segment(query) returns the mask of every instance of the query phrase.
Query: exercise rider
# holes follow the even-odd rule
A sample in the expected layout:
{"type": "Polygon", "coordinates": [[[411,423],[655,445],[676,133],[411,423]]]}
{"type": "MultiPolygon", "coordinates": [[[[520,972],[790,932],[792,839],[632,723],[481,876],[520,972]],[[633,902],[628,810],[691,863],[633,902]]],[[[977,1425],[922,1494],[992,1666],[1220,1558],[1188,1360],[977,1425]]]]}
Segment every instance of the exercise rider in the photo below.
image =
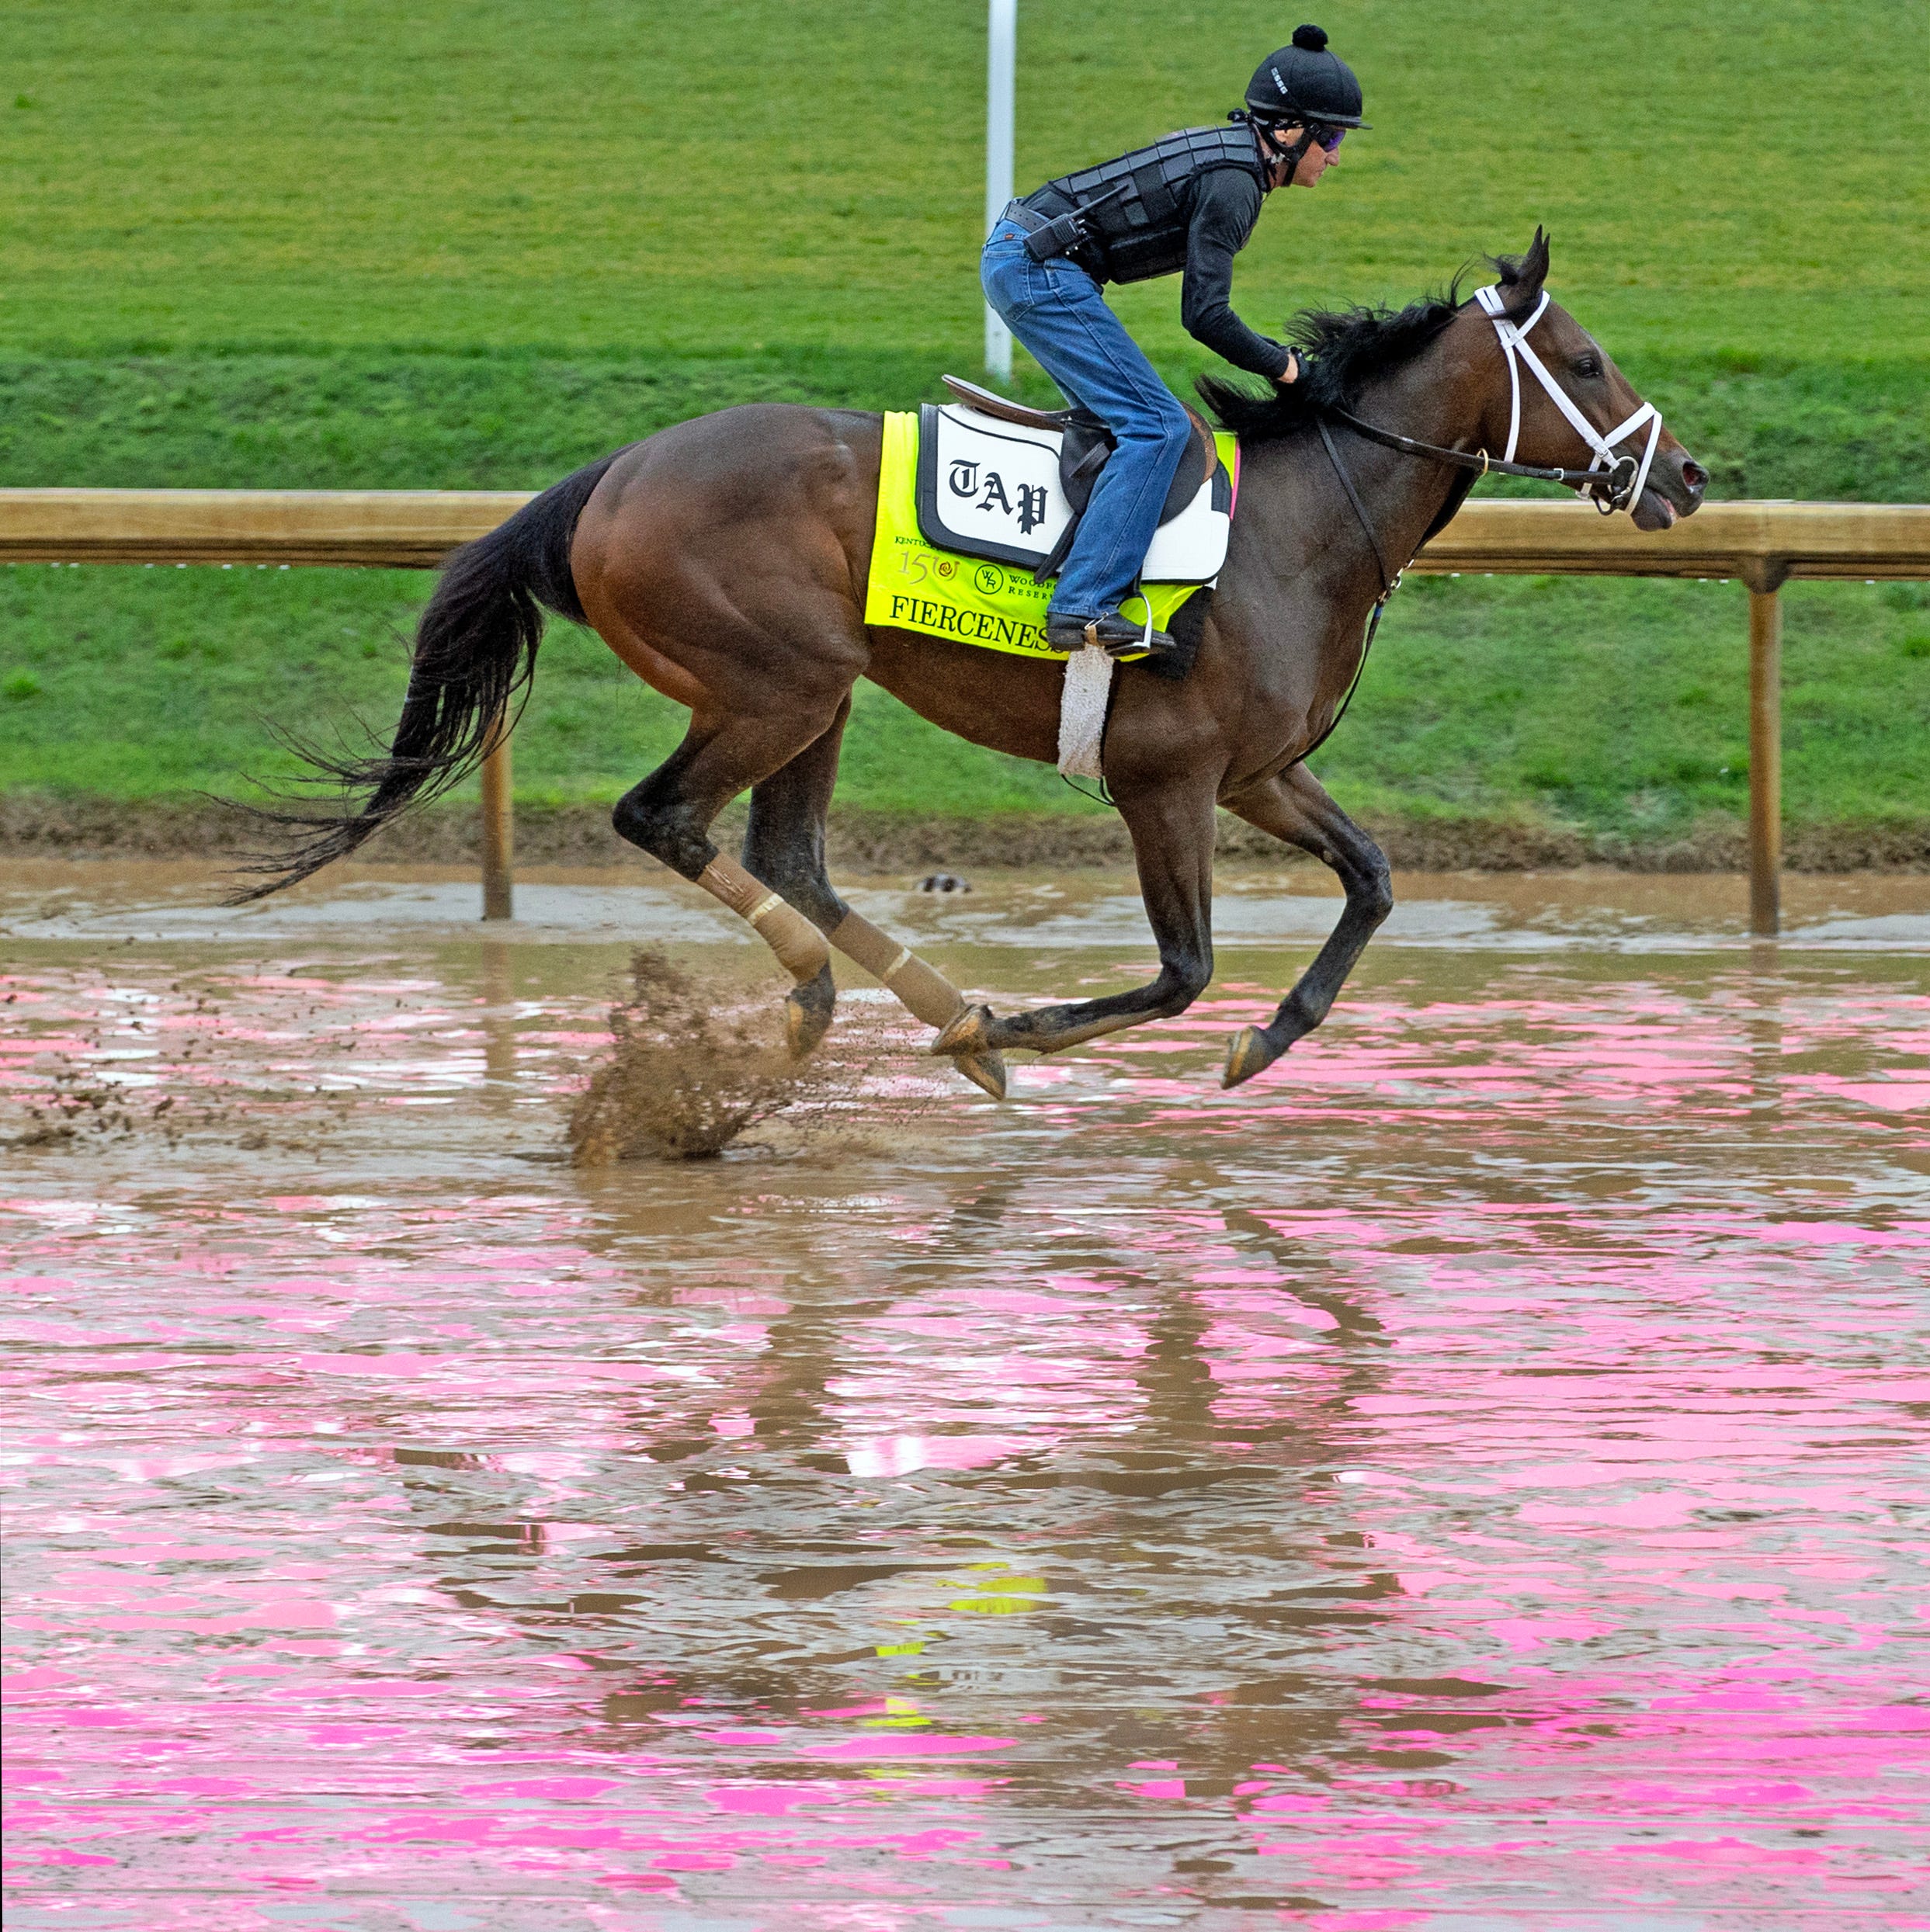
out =
{"type": "MultiPolygon", "coordinates": [[[[1045,625],[1048,644],[1067,652],[1094,643],[1116,650],[1142,646],[1145,630],[1118,612],[1136,581],[1190,432],[1187,414],[1102,299],[1101,286],[1183,272],[1182,319],[1191,335],[1234,366],[1286,384],[1300,373],[1293,351],[1247,328],[1230,305],[1232,258],[1247,242],[1267,195],[1280,186],[1314,186],[1336,159],[1345,130],[1363,127],[1361,88],[1317,26],[1303,26],[1255,72],[1241,110],[1224,126],[1185,130],[1104,164],[1057,179],[1004,210],[984,249],[981,278],[988,300],[1071,401],[1103,421],[1116,440],[1060,574],[1045,625]]],[[[1152,648],[1171,650],[1172,640],[1154,631],[1152,648]]]]}

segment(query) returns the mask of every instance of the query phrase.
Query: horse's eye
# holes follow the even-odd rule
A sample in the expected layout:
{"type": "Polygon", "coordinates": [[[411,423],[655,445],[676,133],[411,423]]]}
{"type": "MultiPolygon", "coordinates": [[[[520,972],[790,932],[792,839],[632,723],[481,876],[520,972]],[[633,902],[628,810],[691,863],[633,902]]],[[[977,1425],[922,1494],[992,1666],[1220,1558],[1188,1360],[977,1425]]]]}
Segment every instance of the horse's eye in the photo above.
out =
{"type": "Polygon", "coordinates": [[[1578,359],[1574,366],[1576,373],[1580,376],[1586,378],[1599,377],[1602,373],[1602,366],[1599,359],[1592,355],[1585,355],[1578,359]]]}

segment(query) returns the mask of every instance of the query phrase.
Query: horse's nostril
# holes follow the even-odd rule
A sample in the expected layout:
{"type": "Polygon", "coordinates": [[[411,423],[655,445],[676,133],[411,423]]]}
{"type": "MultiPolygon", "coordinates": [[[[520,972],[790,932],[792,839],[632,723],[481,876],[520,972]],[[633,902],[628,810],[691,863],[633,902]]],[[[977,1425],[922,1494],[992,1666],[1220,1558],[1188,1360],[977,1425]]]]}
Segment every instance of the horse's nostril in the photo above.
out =
{"type": "Polygon", "coordinates": [[[1701,491],[1709,481],[1709,473],[1701,466],[1691,460],[1685,460],[1681,473],[1685,483],[1692,491],[1701,491]]]}

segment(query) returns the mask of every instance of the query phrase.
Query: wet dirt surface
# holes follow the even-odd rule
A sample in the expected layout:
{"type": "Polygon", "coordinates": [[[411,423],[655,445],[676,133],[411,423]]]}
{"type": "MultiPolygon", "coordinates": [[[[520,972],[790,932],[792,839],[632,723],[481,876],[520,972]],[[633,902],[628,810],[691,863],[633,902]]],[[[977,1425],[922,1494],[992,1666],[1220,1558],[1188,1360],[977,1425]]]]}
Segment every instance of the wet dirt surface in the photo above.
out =
{"type": "MultiPolygon", "coordinates": [[[[639,941],[729,987],[779,983],[695,897],[637,874],[526,879],[516,925],[481,938],[472,878],[364,873],[242,914],[210,912],[207,872],[15,865],[1,883],[0,1218],[7,1254],[12,1925],[377,1932],[1309,1926],[1334,1931],[1923,1927],[1925,1289],[1930,1271],[1930,880],[1791,880],[1789,941],[1751,948],[1734,879],[1415,879],[1327,1028],[1235,1094],[1216,1084],[1227,1032],[1270,1009],[1337,910],[1310,874],[1224,883],[1219,979],[1191,1014],[1042,1063],[1014,1056],[1014,1101],[997,1107],[929,1061],[853,968],[843,1070],[713,1161],[564,1164],[564,1125],[639,941]]],[[[856,901],[998,1003],[1130,984],[1149,958],[1124,881],[1017,879],[942,901],[880,887],[856,901]]]]}

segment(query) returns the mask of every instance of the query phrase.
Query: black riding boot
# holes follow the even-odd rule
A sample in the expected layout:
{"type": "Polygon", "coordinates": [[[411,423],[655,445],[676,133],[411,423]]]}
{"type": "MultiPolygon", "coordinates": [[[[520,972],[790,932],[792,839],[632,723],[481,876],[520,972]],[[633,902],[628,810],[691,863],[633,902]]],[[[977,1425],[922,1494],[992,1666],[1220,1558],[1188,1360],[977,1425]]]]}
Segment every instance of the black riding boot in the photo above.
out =
{"type": "Polygon", "coordinates": [[[1181,647],[1168,633],[1154,628],[1149,635],[1144,626],[1125,617],[1116,611],[1087,623],[1074,618],[1049,616],[1045,628],[1046,642],[1053,650],[1075,651],[1095,643],[1116,657],[1140,650],[1149,651],[1155,658],[1181,654],[1181,647]]]}

